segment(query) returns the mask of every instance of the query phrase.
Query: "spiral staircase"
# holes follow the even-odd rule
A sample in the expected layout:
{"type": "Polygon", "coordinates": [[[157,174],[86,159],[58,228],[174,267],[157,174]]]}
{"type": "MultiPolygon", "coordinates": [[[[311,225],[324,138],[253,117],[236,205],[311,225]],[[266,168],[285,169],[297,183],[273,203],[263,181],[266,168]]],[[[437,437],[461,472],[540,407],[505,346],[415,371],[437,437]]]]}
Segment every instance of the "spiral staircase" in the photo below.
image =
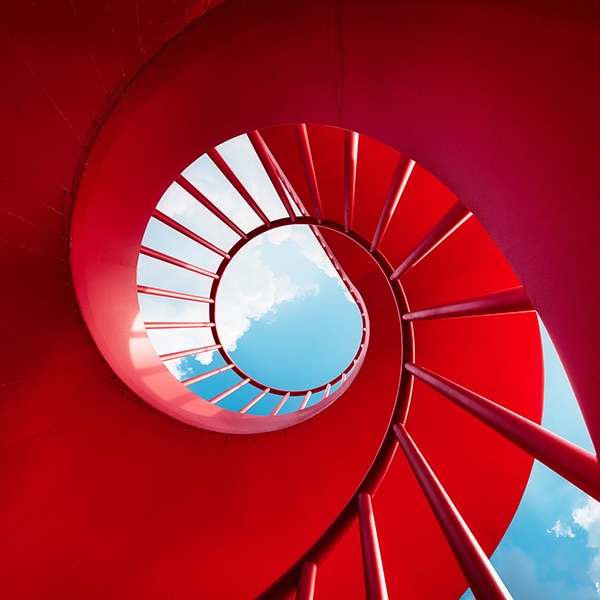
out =
{"type": "Polygon", "coordinates": [[[3,82],[2,213],[4,340],[2,351],[2,443],[0,511],[0,591],[6,598],[254,598],[457,598],[470,585],[478,599],[510,597],[488,561],[517,508],[535,457],[598,500],[600,477],[596,457],[541,428],[542,368],[536,311],[543,318],[567,369],[593,441],[600,440],[595,340],[600,332],[596,254],[600,209],[597,200],[598,78],[600,12],[595,4],[367,2],[157,2],[77,2],[5,3],[0,12],[3,82]],[[162,193],[194,159],[246,131],[283,202],[293,200],[302,210],[264,228],[299,222],[314,227],[364,304],[366,338],[353,370],[329,399],[291,413],[263,416],[228,411],[196,395],[172,376],[151,344],[139,310],[136,268],[145,228],[162,193]]]}

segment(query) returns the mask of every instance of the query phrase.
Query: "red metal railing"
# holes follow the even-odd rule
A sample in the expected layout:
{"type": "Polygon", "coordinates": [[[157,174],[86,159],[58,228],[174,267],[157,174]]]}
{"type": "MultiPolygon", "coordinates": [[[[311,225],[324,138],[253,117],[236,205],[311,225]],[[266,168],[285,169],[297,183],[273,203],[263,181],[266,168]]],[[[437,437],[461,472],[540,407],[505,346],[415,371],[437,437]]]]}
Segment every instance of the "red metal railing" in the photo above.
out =
{"type": "MultiPolygon", "coordinates": [[[[214,332],[215,345],[161,355],[162,360],[171,360],[201,351],[217,350],[225,357],[227,365],[181,382],[187,386],[232,369],[241,380],[210,400],[214,405],[247,384],[258,387],[258,394],[238,411],[243,415],[270,393],[281,397],[271,412],[272,417],[280,413],[290,397],[302,397],[298,410],[304,410],[315,393],[322,391],[325,399],[337,384],[342,390],[364,358],[368,328],[366,310],[358,293],[348,280],[317,226],[343,231],[370,252],[388,277],[402,319],[403,369],[394,411],[382,438],[380,449],[358,488],[338,516],[310,549],[260,595],[260,599],[278,598],[294,590],[298,599],[313,599],[318,566],[357,519],[359,524],[366,593],[369,600],[388,598],[372,503],[372,499],[399,447],[413,472],[476,598],[508,600],[510,594],[407,430],[406,423],[415,378],[420,380],[527,453],[542,462],[594,498],[600,501],[600,470],[597,457],[552,433],[535,423],[458,384],[414,363],[413,321],[510,314],[534,310],[525,291],[519,287],[411,312],[399,279],[471,217],[471,212],[457,201],[394,270],[378,250],[392,220],[414,164],[409,158],[400,155],[372,240],[365,240],[353,231],[353,222],[359,136],[352,132],[344,132],[344,225],[325,221],[307,130],[305,125],[296,125],[294,131],[315,217],[307,217],[308,213],[258,132],[249,132],[248,137],[280,199],[288,217],[271,223],[216,149],[209,153],[210,158],[264,223],[252,232],[243,232],[182,176],[177,182],[240,236],[241,240],[227,251],[216,249],[223,260],[214,276],[210,298],[139,285],[137,292],[210,304],[211,317],[208,322],[182,322],[154,321],[146,324],[148,329],[179,327],[205,327],[214,332]],[[323,385],[309,390],[288,391],[264,386],[239,370],[223,349],[214,326],[214,300],[220,277],[226,265],[245,243],[270,228],[293,223],[309,225],[360,308],[363,319],[363,338],[355,357],[339,376],[323,385]],[[303,216],[298,217],[292,203],[303,216]]],[[[191,239],[197,236],[157,211],[154,217],[191,239]]],[[[142,247],[142,254],[165,261],[164,254],[142,247]]],[[[176,258],[174,266],[182,266],[176,258]]]]}
{"type": "MultiPolygon", "coordinates": [[[[179,259],[157,249],[142,246],[140,253],[151,258],[195,273],[213,279],[210,297],[206,297],[142,285],[138,285],[138,293],[196,302],[203,302],[209,304],[209,318],[205,321],[179,321],[175,319],[158,321],[147,321],[145,325],[147,330],[191,329],[205,329],[211,332],[214,343],[193,348],[185,348],[159,355],[164,362],[219,351],[226,365],[181,381],[187,387],[231,370],[240,380],[207,402],[217,404],[246,385],[256,388],[259,393],[238,411],[241,415],[247,413],[268,395],[280,397],[275,406],[270,411],[271,416],[282,414],[289,399],[301,397],[297,411],[305,410],[309,406],[329,398],[334,391],[338,397],[352,379],[351,375],[359,368],[366,346],[368,324],[362,299],[329,248],[317,226],[322,217],[322,211],[306,127],[299,124],[296,129],[297,141],[307,176],[313,204],[317,216],[316,220],[309,217],[307,210],[258,132],[249,132],[248,137],[283,206],[288,217],[271,222],[257,200],[250,193],[216,148],[208,152],[208,156],[237,192],[260,219],[262,224],[251,231],[245,231],[220,209],[193,184],[181,174],[175,182],[230,229],[241,239],[230,248],[221,248],[158,209],[153,212],[152,217],[182,235],[216,254],[221,260],[215,272],[179,259]],[[345,285],[348,292],[357,304],[363,320],[362,337],[355,355],[343,371],[330,381],[309,389],[295,390],[280,389],[265,385],[241,370],[225,349],[219,338],[218,329],[215,325],[215,301],[221,277],[228,264],[244,245],[269,229],[297,223],[299,219],[310,228],[345,285]]],[[[354,153],[359,140],[353,137],[354,153]]]]}

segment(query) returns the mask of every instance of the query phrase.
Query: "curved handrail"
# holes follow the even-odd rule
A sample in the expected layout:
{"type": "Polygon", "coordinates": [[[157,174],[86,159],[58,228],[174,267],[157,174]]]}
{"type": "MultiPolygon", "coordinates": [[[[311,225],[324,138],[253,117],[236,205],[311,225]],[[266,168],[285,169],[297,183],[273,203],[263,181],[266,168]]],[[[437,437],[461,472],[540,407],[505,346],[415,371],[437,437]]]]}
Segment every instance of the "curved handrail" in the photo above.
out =
{"type": "MultiPolygon", "coordinates": [[[[316,542],[282,575],[258,596],[256,600],[276,600],[290,593],[296,587],[304,562],[310,562],[318,564],[329,555],[340,540],[348,531],[358,516],[358,498],[361,493],[375,494],[389,468],[396,452],[398,443],[393,431],[393,425],[405,422],[412,392],[413,381],[411,377],[402,376],[404,370],[402,368],[397,395],[391,415],[377,452],[367,472],[351,497],[336,518],[316,542]]],[[[389,278],[393,270],[391,266],[378,250],[371,253],[380,268],[386,275],[395,299],[401,325],[402,339],[402,364],[412,361],[414,356],[414,342],[413,325],[400,317],[409,312],[408,300],[401,285],[398,281],[391,282],[389,278]]],[[[362,246],[366,251],[370,252],[370,242],[355,232],[350,232],[346,234],[362,246]]],[[[337,231],[344,231],[343,227],[330,221],[323,221],[320,226],[337,231]]]]}

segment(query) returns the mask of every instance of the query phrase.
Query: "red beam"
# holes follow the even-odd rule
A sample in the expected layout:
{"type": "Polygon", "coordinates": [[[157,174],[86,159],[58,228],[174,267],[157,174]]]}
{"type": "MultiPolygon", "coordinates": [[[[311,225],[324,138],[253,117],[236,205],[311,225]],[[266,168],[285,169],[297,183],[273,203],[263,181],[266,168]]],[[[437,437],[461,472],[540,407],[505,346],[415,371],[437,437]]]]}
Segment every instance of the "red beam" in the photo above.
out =
{"type": "Polygon", "coordinates": [[[370,249],[371,252],[377,250],[385,232],[389,224],[412,171],[415,163],[414,161],[405,156],[400,155],[388,192],[381,211],[380,216],[372,241],[370,249]]]}
{"type": "Polygon", "coordinates": [[[185,300],[203,303],[214,303],[213,299],[206,297],[182,293],[174,291],[151,287],[150,286],[138,285],[137,288],[138,293],[183,300],[185,300]]]}
{"type": "Polygon", "coordinates": [[[270,414],[270,416],[276,416],[282,408],[288,399],[290,395],[290,392],[287,392],[280,401],[270,414]]]}
{"type": "Polygon", "coordinates": [[[225,398],[245,385],[250,381],[250,378],[246,378],[219,394],[210,400],[208,401],[212,404],[216,404],[225,398]]]}
{"type": "Polygon", "coordinates": [[[214,279],[218,279],[219,278],[217,274],[192,264],[186,262],[145,246],[141,246],[140,253],[147,256],[186,270],[214,279]]]}
{"type": "Polygon", "coordinates": [[[306,406],[312,394],[312,391],[308,391],[305,395],[305,396],[301,404],[298,409],[298,410],[302,410],[307,407],[306,406]]]}
{"type": "Polygon", "coordinates": [[[252,146],[280,199],[288,215],[292,222],[297,219],[284,187],[271,158],[270,153],[263,139],[257,131],[252,131],[247,134],[252,146]]]}
{"type": "Polygon", "coordinates": [[[344,220],[346,233],[352,230],[354,210],[356,179],[358,150],[359,135],[347,129],[344,133],[344,220]]]}
{"type": "Polygon", "coordinates": [[[204,328],[213,327],[216,325],[214,323],[206,322],[145,322],[144,325],[147,330],[162,329],[196,328],[204,328]]]}
{"type": "Polygon", "coordinates": [[[297,124],[295,127],[296,138],[305,174],[308,184],[316,217],[319,224],[323,219],[323,211],[313,161],[306,125],[304,124],[297,124]]]}
{"type": "Polygon", "coordinates": [[[270,388],[267,387],[245,406],[239,411],[240,414],[244,414],[251,408],[259,402],[266,394],[270,392],[270,388]]]}
{"type": "Polygon", "coordinates": [[[310,561],[305,561],[302,566],[296,592],[296,600],[313,600],[314,596],[315,583],[316,581],[317,568],[316,564],[310,561]]]}
{"type": "Polygon", "coordinates": [[[516,287],[511,289],[469,299],[404,314],[402,318],[407,321],[412,321],[428,319],[437,319],[512,313],[532,311],[534,309],[527,295],[522,287],[516,287]]]}
{"type": "Polygon", "coordinates": [[[415,265],[434,249],[450,235],[471,216],[470,211],[458,200],[434,227],[391,275],[390,279],[396,279],[406,272],[415,265]]]}
{"type": "Polygon", "coordinates": [[[159,355],[159,358],[164,361],[167,361],[176,359],[200,354],[211,351],[217,350],[222,347],[220,344],[216,344],[203,347],[194,348],[186,350],[169,353],[167,354],[159,355]]]}
{"type": "Polygon", "coordinates": [[[246,233],[219,209],[205,196],[190,182],[181,174],[175,181],[179,185],[222,222],[243,239],[247,239],[246,233]]]}
{"type": "Polygon", "coordinates": [[[462,517],[458,511],[403,425],[396,424],[393,428],[396,437],[452,550],[468,582],[475,597],[481,600],[512,600],[512,597],[501,580],[462,517]]]}
{"type": "Polygon", "coordinates": [[[266,215],[227,163],[216,149],[212,149],[207,154],[210,158],[240,195],[265,225],[270,226],[270,221],[266,215]]]}
{"type": "Polygon", "coordinates": [[[235,366],[232,364],[228,364],[221,367],[204,373],[186,380],[181,381],[182,385],[188,386],[192,385],[198,382],[231,369],[235,366]]]}
{"type": "Polygon", "coordinates": [[[366,594],[367,600],[387,600],[388,596],[375,523],[372,506],[371,497],[368,493],[360,493],[358,496],[358,515],[366,594]]]}
{"type": "Polygon", "coordinates": [[[155,209],[152,216],[157,220],[163,223],[169,227],[185,236],[208,249],[224,258],[230,258],[227,253],[210,242],[206,240],[177,221],[168,216],[157,209],[155,209]]]}
{"type": "Polygon", "coordinates": [[[412,363],[406,363],[406,370],[438,392],[475,417],[524,451],[538,460],[589,495],[600,501],[600,467],[596,456],[525,418],[451,381],[412,363]]]}

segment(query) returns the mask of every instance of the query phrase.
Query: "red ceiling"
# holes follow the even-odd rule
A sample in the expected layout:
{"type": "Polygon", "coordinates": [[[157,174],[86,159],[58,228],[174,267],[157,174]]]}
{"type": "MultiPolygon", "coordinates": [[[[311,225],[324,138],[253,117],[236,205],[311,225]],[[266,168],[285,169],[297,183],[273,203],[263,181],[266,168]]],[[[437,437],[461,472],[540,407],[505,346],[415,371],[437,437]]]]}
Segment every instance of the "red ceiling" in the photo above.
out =
{"type": "MultiPolygon", "coordinates": [[[[600,336],[596,245],[600,240],[597,178],[600,90],[600,8],[593,2],[366,2],[361,0],[264,3],[234,0],[218,2],[110,1],[106,3],[11,0],[0,5],[1,80],[0,213],[4,311],[0,374],[0,592],[10,598],[70,597],[252,598],[281,574],[320,534],[349,498],[376,452],[398,380],[397,330],[382,332],[391,301],[373,274],[361,283],[370,297],[374,335],[369,365],[346,398],[296,429],[253,438],[196,431],[146,407],[114,377],[88,334],[77,305],[69,262],[70,218],[85,219],[92,204],[103,202],[103,222],[131,232],[122,238],[95,240],[99,261],[107,244],[123,245],[122,273],[131,268],[144,223],[168,183],[198,155],[232,136],[253,129],[296,122],[320,123],[350,128],[385,143],[419,162],[382,249],[395,262],[454,199],[424,169],[441,179],[477,217],[412,270],[402,282],[415,308],[515,284],[501,257],[507,257],[548,328],[567,369],[596,445],[600,443],[596,341],[600,336]],[[487,241],[483,228],[493,237],[501,252],[487,241]],[[74,200],[82,171],[81,194],[74,200]],[[405,225],[414,213],[415,228],[405,225]]],[[[419,383],[407,425],[488,552],[495,546],[517,503],[530,463],[419,383]]],[[[416,356],[422,364],[532,416],[539,416],[540,370],[536,324],[531,315],[418,324],[416,356]]],[[[465,585],[401,457],[397,457],[374,501],[390,594],[436,598],[458,595],[465,585]],[[432,553],[446,575],[434,579],[428,570],[432,553]]],[[[383,199],[393,151],[368,141],[359,151],[357,230],[369,236],[383,199]]],[[[318,573],[317,594],[324,599],[361,596],[357,533],[352,531],[318,573]]],[[[339,195],[340,138],[308,128],[316,147],[317,173],[325,196],[339,195]]],[[[340,205],[331,200],[331,215],[339,217],[340,205]]]]}

